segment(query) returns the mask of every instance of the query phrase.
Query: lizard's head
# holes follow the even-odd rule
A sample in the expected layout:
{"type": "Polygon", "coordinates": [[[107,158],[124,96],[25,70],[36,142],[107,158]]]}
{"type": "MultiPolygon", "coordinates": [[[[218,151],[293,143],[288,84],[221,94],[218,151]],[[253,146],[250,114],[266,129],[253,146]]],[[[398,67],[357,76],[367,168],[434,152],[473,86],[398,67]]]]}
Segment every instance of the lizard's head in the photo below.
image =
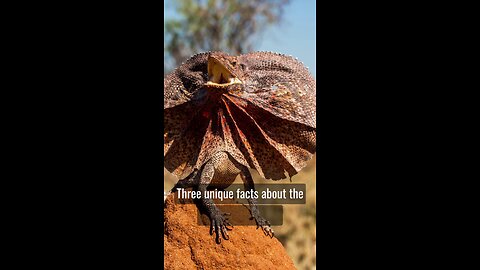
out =
{"type": "Polygon", "coordinates": [[[208,59],[208,75],[209,79],[205,86],[213,88],[225,89],[232,85],[239,84],[244,84],[240,79],[242,72],[241,65],[238,64],[236,57],[221,53],[216,52],[211,54],[208,59]]]}

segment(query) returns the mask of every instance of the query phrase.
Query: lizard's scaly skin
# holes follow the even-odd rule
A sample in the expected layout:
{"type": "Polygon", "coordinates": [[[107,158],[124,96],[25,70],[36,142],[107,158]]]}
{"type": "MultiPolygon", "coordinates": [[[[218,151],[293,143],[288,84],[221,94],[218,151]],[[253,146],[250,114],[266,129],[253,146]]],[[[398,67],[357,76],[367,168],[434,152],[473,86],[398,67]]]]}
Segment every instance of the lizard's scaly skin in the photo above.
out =
{"type": "Polygon", "coordinates": [[[269,52],[255,52],[235,57],[219,52],[208,52],[193,56],[164,79],[164,148],[165,168],[180,178],[184,178],[196,170],[201,170],[202,166],[220,152],[228,153],[235,161],[244,166],[255,169],[263,178],[277,180],[287,178],[286,172],[291,177],[304,167],[315,151],[316,141],[316,90],[315,81],[302,63],[292,57],[269,52]],[[215,89],[204,86],[209,79],[208,70],[208,60],[211,55],[233,70],[235,75],[242,83],[232,85],[225,89],[215,89]]]}

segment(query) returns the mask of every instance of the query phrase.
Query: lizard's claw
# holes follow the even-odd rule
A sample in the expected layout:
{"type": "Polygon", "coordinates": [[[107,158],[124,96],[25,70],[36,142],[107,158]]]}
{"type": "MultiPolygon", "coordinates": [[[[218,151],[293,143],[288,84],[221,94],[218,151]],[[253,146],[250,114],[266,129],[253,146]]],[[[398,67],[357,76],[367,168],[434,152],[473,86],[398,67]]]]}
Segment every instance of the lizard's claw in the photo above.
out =
{"type": "Polygon", "coordinates": [[[221,244],[221,238],[223,237],[225,240],[229,240],[229,236],[227,232],[227,231],[232,230],[233,230],[233,227],[226,216],[231,215],[228,213],[223,213],[219,212],[215,214],[213,214],[210,218],[210,235],[214,235],[213,234],[215,230],[216,236],[216,240],[217,244],[221,244]],[[222,236],[222,237],[220,237],[220,233],[222,236]],[[231,228],[227,227],[230,226],[231,228]]]}
{"type": "Polygon", "coordinates": [[[251,219],[255,219],[257,226],[257,230],[260,226],[262,229],[262,230],[266,236],[270,236],[272,239],[274,235],[274,230],[269,226],[271,226],[270,222],[261,216],[260,215],[256,215],[253,217],[251,217],[251,219]]]}

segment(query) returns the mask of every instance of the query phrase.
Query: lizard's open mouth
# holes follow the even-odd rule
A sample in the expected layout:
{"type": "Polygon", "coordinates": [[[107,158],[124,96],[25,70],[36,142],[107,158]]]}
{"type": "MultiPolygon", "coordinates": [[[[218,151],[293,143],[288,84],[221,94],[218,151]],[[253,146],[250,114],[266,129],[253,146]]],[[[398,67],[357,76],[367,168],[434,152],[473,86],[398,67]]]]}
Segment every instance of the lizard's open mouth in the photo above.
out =
{"type": "Polygon", "coordinates": [[[210,58],[208,61],[208,71],[209,81],[205,84],[208,86],[218,88],[224,88],[231,85],[236,84],[242,84],[242,82],[235,76],[223,65],[214,58],[210,58]]]}

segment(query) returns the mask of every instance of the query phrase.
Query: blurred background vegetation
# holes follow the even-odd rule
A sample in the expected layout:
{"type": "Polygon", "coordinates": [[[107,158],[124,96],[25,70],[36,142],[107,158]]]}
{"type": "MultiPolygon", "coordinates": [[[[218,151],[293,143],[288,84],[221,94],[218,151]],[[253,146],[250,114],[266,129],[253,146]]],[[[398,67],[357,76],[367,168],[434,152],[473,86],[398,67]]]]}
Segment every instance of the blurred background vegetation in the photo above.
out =
{"type": "Polygon", "coordinates": [[[165,52],[164,67],[167,72],[180,64],[195,53],[209,51],[223,51],[235,55],[245,53],[253,50],[266,27],[273,24],[277,24],[281,21],[284,9],[290,0],[182,0],[180,1],[167,1],[166,10],[174,9],[176,17],[166,20],[164,26],[165,30],[164,45],[165,52]]]}
{"type": "MultiPolygon", "coordinates": [[[[222,51],[235,55],[258,50],[266,30],[270,30],[274,27],[282,27],[284,22],[284,15],[290,11],[292,1],[287,0],[181,0],[164,2],[165,11],[170,16],[165,16],[164,27],[165,32],[164,41],[165,56],[164,61],[165,74],[170,71],[194,54],[207,51],[222,51]]],[[[277,237],[282,243],[298,269],[316,269],[316,263],[315,251],[316,245],[316,180],[315,155],[306,168],[291,179],[295,183],[305,183],[307,188],[307,195],[306,205],[284,205],[284,226],[273,227],[277,237]]],[[[165,191],[169,191],[177,181],[176,177],[165,170],[165,191]]],[[[263,179],[252,169],[252,174],[256,183],[290,183],[288,179],[275,182],[263,179]]],[[[294,20],[300,19],[305,7],[299,6],[298,16],[294,20]]],[[[290,52],[296,56],[301,53],[301,48],[297,47],[298,52],[290,52]]],[[[299,2],[309,2],[299,0],[295,1],[298,7],[299,2]]],[[[239,176],[235,182],[242,183],[239,176]]],[[[288,53],[283,50],[278,53],[288,53]]],[[[277,51],[273,48],[268,50],[277,51]]]]}

